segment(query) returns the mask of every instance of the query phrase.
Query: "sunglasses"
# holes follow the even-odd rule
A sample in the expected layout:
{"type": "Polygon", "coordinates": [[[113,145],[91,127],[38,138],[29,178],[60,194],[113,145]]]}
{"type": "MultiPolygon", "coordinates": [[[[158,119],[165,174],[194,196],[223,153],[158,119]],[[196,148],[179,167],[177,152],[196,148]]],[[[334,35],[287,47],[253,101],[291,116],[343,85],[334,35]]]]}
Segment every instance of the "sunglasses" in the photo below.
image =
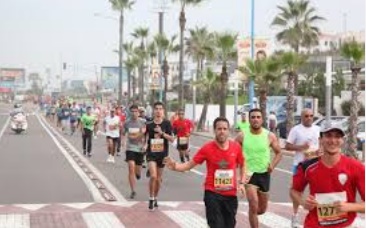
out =
{"type": "Polygon", "coordinates": [[[308,117],[312,118],[315,116],[313,115],[304,115],[305,118],[310,118],[308,117]]]}

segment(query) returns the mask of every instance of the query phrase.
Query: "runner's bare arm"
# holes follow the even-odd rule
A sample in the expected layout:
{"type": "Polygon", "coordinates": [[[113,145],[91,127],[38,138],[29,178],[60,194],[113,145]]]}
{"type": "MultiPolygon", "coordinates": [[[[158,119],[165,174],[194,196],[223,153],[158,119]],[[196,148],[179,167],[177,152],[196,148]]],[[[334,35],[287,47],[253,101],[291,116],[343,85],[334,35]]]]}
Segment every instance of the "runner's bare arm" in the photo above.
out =
{"type": "Polygon", "coordinates": [[[164,164],[166,164],[168,168],[174,171],[182,172],[187,171],[188,171],[196,166],[197,164],[192,160],[189,161],[184,163],[178,163],[171,158],[170,157],[166,157],[165,159],[164,157],[164,164]]]}
{"type": "Polygon", "coordinates": [[[235,138],[236,143],[237,141],[242,147],[243,141],[243,135],[244,137],[243,132],[240,132],[240,134],[239,132],[235,138]]]}
{"type": "Polygon", "coordinates": [[[270,145],[272,149],[275,154],[275,156],[272,161],[270,165],[269,171],[271,171],[275,168],[282,158],[282,154],[280,146],[277,138],[275,134],[271,132],[269,136],[270,140],[270,145]]]}
{"type": "Polygon", "coordinates": [[[175,137],[173,136],[163,132],[161,135],[162,137],[166,139],[170,142],[173,142],[175,137]]]}
{"type": "Polygon", "coordinates": [[[336,209],[340,211],[341,212],[350,212],[365,213],[365,202],[352,203],[348,202],[337,202],[335,205],[336,209]]]}

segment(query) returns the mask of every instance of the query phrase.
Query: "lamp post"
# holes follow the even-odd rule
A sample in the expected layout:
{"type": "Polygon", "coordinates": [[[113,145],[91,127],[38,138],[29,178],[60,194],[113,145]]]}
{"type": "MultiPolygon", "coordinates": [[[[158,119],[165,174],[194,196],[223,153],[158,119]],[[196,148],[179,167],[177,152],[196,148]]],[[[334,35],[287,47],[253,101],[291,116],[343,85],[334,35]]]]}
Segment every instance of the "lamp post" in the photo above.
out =
{"type": "MultiPolygon", "coordinates": [[[[251,58],[254,59],[254,19],[255,19],[254,15],[255,11],[254,10],[255,6],[254,4],[254,0],[251,0],[251,58]]],[[[250,107],[253,108],[254,108],[254,95],[255,97],[254,90],[254,81],[251,77],[249,80],[249,99],[250,107]]]]}

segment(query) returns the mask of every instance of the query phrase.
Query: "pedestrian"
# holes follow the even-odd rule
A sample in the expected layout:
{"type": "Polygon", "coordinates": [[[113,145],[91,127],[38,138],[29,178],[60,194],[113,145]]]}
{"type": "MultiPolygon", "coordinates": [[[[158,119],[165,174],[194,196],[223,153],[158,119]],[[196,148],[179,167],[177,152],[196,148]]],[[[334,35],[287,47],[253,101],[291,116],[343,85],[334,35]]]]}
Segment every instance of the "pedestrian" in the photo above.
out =
{"type": "Polygon", "coordinates": [[[268,117],[268,125],[267,125],[269,130],[273,133],[276,134],[277,132],[277,127],[278,123],[277,118],[274,111],[271,111],[268,117]]]}
{"type": "Polygon", "coordinates": [[[169,157],[164,160],[168,168],[174,171],[185,172],[206,161],[207,172],[204,187],[204,201],[205,205],[207,222],[210,228],[234,228],[236,224],[236,216],[238,207],[237,190],[245,197],[245,162],[240,145],[236,142],[228,139],[230,130],[229,121],[223,117],[219,117],[214,120],[213,127],[214,127],[215,139],[202,146],[195,155],[192,160],[179,164],[169,157]],[[239,176],[239,183],[237,183],[237,176],[239,176]],[[237,174],[237,168],[239,168],[239,174],[237,174]]]}
{"type": "MultiPolygon", "coordinates": [[[[292,171],[293,175],[296,175],[297,165],[307,159],[317,156],[319,149],[319,127],[313,124],[313,114],[312,110],[308,109],[304,109],[301,113],[301,123],[293,127],[290,131],[286,142],[285,149],[291,151],[296,151],[293,160],[293,164],[292,171]]],[[[293,213],[291,223],[291,227],[296,228],[300,227],[300,223],[299,219],[298,212],[299,205],[292,198],[293,206],[293,213]]]]}
{"type": "Polygon", "coordinates": [[[353,158],[348,157],[342,154],[342,146],[344,142],[345,133],[341,127],[334,123],[327,123],[320,129],[320,142],[323,154],[319,157],[301,162],[297,167],[297,172],[293,177],[293,181],[291,191],[291,195],[295,202],[309,211],[304,222],[304,227],[325,227],[330,228],[351,227],[358,213],[365,213],[365,166],[359,161],[353,158]],[[305,187],[309,185],[309,195],[303,198],[305,187]],[[356,202],[356,191],[360,195],[362,202],[356,202]]]}
{"type": "Polygon", "coordinates": [[[163,159],[168,156],[169,150],[169,142],[173,142],[174,138],[172,135],[172,128],[170,122],[164,118],[164,104],[161,102],[155,102],[153,106],[154,112],[154,116],[152,121],[146,124],[146,142],[145,147],[147,152],[146,157],[148,164],[148,171],[147,176],[150,175],[149,188],[149,203],[148,207],[151,212],[154,208],[158,207],[158,201],[157,199],[161,184],[164,166],[163,159]]]}
{"type": "Polygon", "coordinates": [[[237,123],[236,128],[236,132],[244,131],[245,129],[249,128],[249,122],[248,124],[246,114],[247,113],[243,112],[241,114],[241,121],[237,123]]]}
{"type": "Polygon", "coordinates": [[[122,134],[124,126],[127,118],[122,106],[116,106],[116,114],[120,119],[120,137],[118,139],[116,147],[117,156],[120,156],[120,154],[122,143],[121,143],[123,139],[122,140],[123,134],[122,134]]]}
{"type": "Polygon", "coordinates": [[[124,124],[123,134],[125,137],[126,143],[125,147],[126,149],[126,161],[128,164],[128,178],[130,186],[131,192],[130,199],[134,199],[136,195],[135,187],[136,179],[139,180],[141,176],[141,167],[144,161],[144,152],[143,148],[146,142],[144,137],[146,130],[145,120],[139,117],[139,110],[137,105],[133,105],[130,107],[131,117],[124,124]]]}
{"type": "Polygon", "coordinates": [[[82,139],[83,155],[88,155],[89,158],[91,156],[92,144],[92,135],[93,137],[94,124],[96,120],[94,115],[92,115],[92,109],[89,105],[86,109],[86,113],[81,117],[80,121],[81,125],[82,139]]]}
{"type": "Polygon", "coordinates": [[[184,163],[186,158],[188,162],[190,158],[189,155],[189,149],[190,135],[194,127],[191,121],[190,120],[185,118],[184,115],[185,114],[183,109],[179,109],[178,112],[178,119],[173,122],[172,126],[174,134],[178,137],[176,138],[177,142],[177,149],[179,152],[180,159],[182,163],[184,163]]]}
{"type": "Polygon", "coordinates": [[[106,116],[103,122],[103,127],[106,137],[108,155],[107,162],[114,163],[115,163],[115,154],[117,146],[118,141],[120,137],[120,119],[119,117],[115,115],[115,109],[111,107],[110,111],[110,115],[106,116]]]}
{"type": "Polygon", "coordinates": [[[260,109],[255,108],[249,111],[249,119],[250,127],[239,133],[236,138],[237,142],[242,145],[243,152],[246,160],[246,173],[247,177],[246,184],[246,193],[249,205],[249,211],[248,215],[251,228],[259,228],[258,215],[266,213],[269,198],[270,184],[270,175],[280,161],[282,156],[280,147],[276,135],[262,127],[263,123],[262,113],[260,109]],[[271,162],[271,149],[274,153],[274,156],[271,162]]]}

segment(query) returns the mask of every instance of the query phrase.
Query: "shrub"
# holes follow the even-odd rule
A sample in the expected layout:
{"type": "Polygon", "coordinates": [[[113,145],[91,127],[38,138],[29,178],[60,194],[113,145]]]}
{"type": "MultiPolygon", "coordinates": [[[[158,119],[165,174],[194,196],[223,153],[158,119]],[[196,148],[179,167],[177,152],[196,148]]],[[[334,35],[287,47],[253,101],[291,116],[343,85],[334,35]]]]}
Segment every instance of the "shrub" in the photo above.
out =
{"type": "MultiPolygon", "coordinates": [[[[342,112],[344,116],[348,116],[350,115],[351,105],[351,101],[345,101],[341,103],[341,106],[342,112]]],[[[359,102],[358,103],[359,105],[358,116],[365,116],[365,109],[364,105],[359,102]]]]}

